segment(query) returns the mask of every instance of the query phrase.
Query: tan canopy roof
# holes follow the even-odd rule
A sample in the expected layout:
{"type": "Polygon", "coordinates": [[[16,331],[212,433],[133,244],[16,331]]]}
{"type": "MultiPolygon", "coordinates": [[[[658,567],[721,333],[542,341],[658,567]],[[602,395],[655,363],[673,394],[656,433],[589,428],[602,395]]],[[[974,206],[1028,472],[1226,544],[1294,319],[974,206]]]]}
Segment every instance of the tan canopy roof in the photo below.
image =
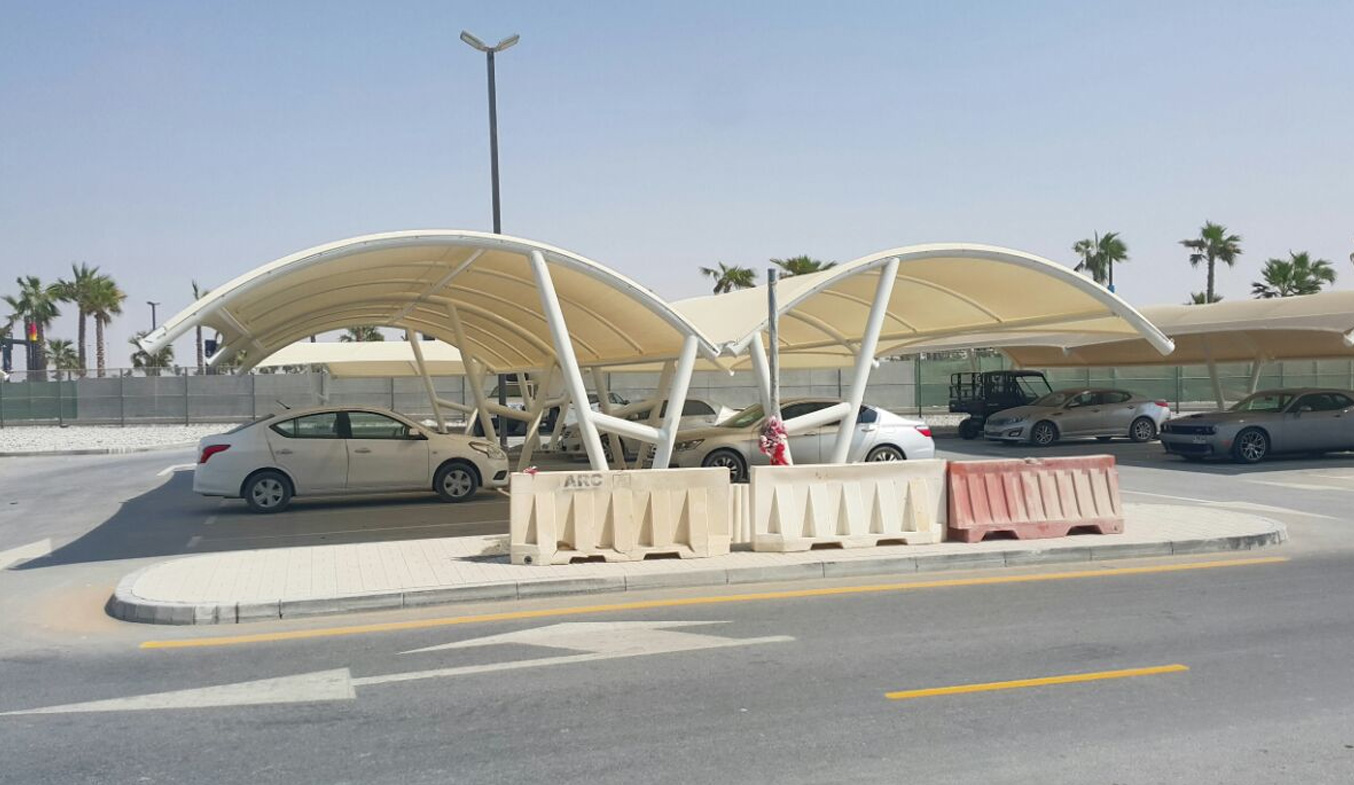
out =
{"type": "MultiPolygon", "coordinates": [[[[1259,300],[1241,300],[1202,305],[1164,305],[1144,307],[1140,312],[1175,342],[1176,351],[1168,357],[1159,356],[1145,340],[1115,340],[1091,331],[1081,336],[1061,334],[1010,335],[992,334],[978,338],[982,345],[999,348],[1024,367],[1167,365],[1204,364],[1208,362],[1240,362],[1309,359],[1342,359],[1354,357],[1354,291],[1333,291],[1313,295],[1259,300]]],[[[951,341],[936,341],[923,348],[930,350],[957,348],[951,341]]]]}
{"type": "MultiPolygon", "coordinates": [[[[257,364],[256,367],[270,367],[324,365],[334,377],[408,377],[420,375],[413,350],[407,340],[389,341],[337,342],[300,342],[283,348],[257,364]]],[[[449,344],[436,340],[420,342],[429,376],[460,376],[466,372],[459,350],[449,344]]]]}
{"type": "MultiPolygon", "coordinates": [[[[985,345],[992,335],[1034,334],[1075,336],[1082,341],[1089,332],[1101,337],[1138,339],[1158,356],[1171,350],[1171,342],[1130,305],[1087,278],[1049,260],[1005,248],[967,244],[931,244],[890,249],[816,273],[782,279],[777,288],[780,313],[779,337],[784,367],[846,365],[866,326],[879,277],[891,258],[899,262],[876,354],[880,356],[909,352],[930,341],[943,340],[953,346],[985,345]]],[[[753,337],[767,328],[766,287],[760,287],[679,301],[673,305],[727,354],[740,354],[753,337]]]]}
{"type": "Polygon", "coordinates": [[[598,263],[559,248],[519,238],[458,230],[423,230],[370,235],[314,247],[261,266],[217,288],[142,340],[150,351],[167,344],[197,324],[221,332],[226,356],[243,351],[247,368],[276,351],[311,334],[365,324],[413,329],[454,345],[484,363],[491,373],[545,368],[555,360],[552,339],[529,262],[529,253],[540,253],[546,260],[579,363],[585,366],[622,362],[662,360],[677,357],[687,334],[697,336],[702,354],[714,356],[714,347],[665,302],[644,287],[598,263]],[[463,325],[465,346],[457,338],[452,307],[463,325]]]}

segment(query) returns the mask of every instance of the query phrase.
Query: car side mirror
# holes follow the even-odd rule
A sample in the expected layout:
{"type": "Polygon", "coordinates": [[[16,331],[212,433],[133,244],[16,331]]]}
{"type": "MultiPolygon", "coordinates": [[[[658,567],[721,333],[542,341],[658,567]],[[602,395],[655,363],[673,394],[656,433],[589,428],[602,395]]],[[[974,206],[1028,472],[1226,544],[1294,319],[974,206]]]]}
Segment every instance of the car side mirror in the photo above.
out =
{"type": "Polygon", "coordinates": [[[1313,407],[1309,405],[1305,405],[1298,408],[1297,413],[1301,414],[1305,412],[1310,412],[1314,411],[1313,407]]]}

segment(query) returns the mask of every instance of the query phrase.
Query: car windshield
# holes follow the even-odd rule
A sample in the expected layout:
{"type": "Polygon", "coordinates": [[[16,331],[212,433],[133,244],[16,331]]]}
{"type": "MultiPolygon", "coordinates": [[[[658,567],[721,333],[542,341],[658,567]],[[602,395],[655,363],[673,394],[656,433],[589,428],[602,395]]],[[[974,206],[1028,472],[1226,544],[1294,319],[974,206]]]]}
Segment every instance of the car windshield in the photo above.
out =
{"type": "Polygon", "coordinates": [[[1073,391],[1061,391],[1050,393],[1034,401],[1029,405],[1040,407],[1060,407],[1081,392],[1075,390],[1073,391]]]}
{"type": "Polygon", "coordinates": [[[1279,412],[1285,409],[1294,398],[1293,393],[1279,392],[1262,392],[1250,396],[1240,401],[1231,408],[1232,411],[1269,412],[1279,412]]]}
{"type": "Polygon", "coordinates": [[[764,417],[763,410],[760,404],[755,404],[746,408],[728,420],[721,424],[721,427],[732,428],[744,428],[752,425],[760,421],[764,417]]]}

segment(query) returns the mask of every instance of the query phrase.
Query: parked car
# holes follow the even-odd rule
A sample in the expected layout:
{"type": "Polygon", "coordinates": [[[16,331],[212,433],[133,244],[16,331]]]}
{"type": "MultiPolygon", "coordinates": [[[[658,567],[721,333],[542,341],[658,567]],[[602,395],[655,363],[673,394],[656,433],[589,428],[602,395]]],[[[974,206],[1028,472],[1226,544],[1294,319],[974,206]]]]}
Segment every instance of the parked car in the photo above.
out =
{"type": "MultiPolygon", "coordinates": [[[[523,412],[527,410],[519,382],[514,379],[510,379],[504,389],[506,404],[509,408],[523,412]]],[[[561,406],[553,406],[544,412],[539,430],[543,433],[552,433],[559,415],[561,406]]],[[[522,420],[507,419],[507,436],[526,436],[527,423],[522,420]]],[[[609,405],[616,407],[628,405],[628,400],[614,392],[609,392],[608,397],[609,405]]],[[[472,431],[475,436],[484,436],[483,424],[474,416],[472,431]]],[[[600,411],[599,398],[596,393],[588,393],[591,410],[600,411]]],[[[485,398],[493,403],[498,401],[499,388],[496,384],[485,398]]],[[[576,414],[572,406],[565,416],[565,424],[576,423],[576,414]]],[[[499,416],[495,415],[492,419],[496,431],[501,432],[503,425],[499,416]]],[[[562,390],[554,390],[550,394],[554,397],[562,393],[562,390]]]]}
{"type": "MultiPolygon", "coordinates": [[[[759,450],[759,438],[766,416],[760,404],[746,408],[716,427],[679,431],[671,464],[675,467],[699,467],[720,466],[728,469],[734,482],[747,481],[749,465],[769,465],[769,458],[759,450]]],[[[885,461],[934,458],[935,450],[930,428],[922,421],[899,416],[881,408],[866,404],[859,409],[857,425],[848,454],[848,462],[885,461]]],[[[830,456],[838,430],[838,423],[832,423],[789,437],[789,448],[795,464],[821,463],[830,456]]],[[[840,403],[831,399],[794,399],[781,404],[782,418],[787,421],[840,403]]]]}
{"type": "Polygon", "coordinates": [[[959,423],[958,432],[962,439],[971,440],[983,434],[986,418],[1000,411],[1028,404],[1052,391],[1044,373],[1030,370],[1003,370],[1005,371],[963,372],[951,374],[949,390],[949,412],[971,415],[959,423]]]}
{"type": "MultiPolygon", "coordinates": [[[[697,398],[688,398],[685,402],[679,424],[679,431],[715,425],[736,414],[735,410],[713,401],[697,398]]],[[[572,459],[587,459],[580,430],[575,422],[565,426],[560,435],[560,452],[572,459]]],[[[637,456],[639,445],[633,440],[622,439],[622,445],[627,459],[637,456]]],[[[651,408],[634,412],[627,419],[645,422],[649,419],[651,408]]],[[[606,434],[602,434],[602,443],[604,452],[608,461],[612,459],[610,438],[606,434]]],[[[667,404],[665,400],[660,411],[660,417],[666,417],[667,404]]]]}
{"type": "Polygon", "coordinates": [[[1167,452],[1197,461],[1210,457],[1229,457],[1240,463],[1257,463],[1273,453],[1321,453],[1354,449],[1354,392],[1340,389],[1295,388],[1257,392],[1224,411],[1194,414],[1172,420],[1162,428],[1161,439],[1167,452]]]}
{"type": "Polygon", "coordinates": [[[1072,388],[1052,392],[1027,405],[1004,410],[987,417],[983,434],[991,440],[1047,446],[1063,439],[1094,437],[1104,441],[1117,437],[1128,438],[1136,442],[1145,442],[1157,438],[1161,425],[1171,416],[1167,401],[1149,399],[1124,390],[1072,388]]]}
{"type": "Polygon", "coordinates": [[[209,496],[242,497],[254,512],[271,513],[286,508],[294,496],[431,490],[450,503],[464,501],[481,489],[507,486],[509,466],[506,454],[495,444],[466,435],[438,433],[389,410],[364,407],[319,407],[270,415],[227,432],[201,439],[193,486],[195,492],[209,496]]]}

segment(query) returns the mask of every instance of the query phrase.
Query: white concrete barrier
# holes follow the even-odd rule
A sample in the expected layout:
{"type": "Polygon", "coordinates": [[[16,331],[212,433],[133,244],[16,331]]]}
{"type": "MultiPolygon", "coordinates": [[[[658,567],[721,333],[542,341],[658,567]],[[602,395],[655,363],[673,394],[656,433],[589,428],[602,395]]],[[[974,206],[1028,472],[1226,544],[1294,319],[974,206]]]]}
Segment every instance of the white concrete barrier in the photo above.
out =
{"type": "Polygon", "coordinates": [[[753,541],[753,531],[751,511],[751,497],[749,484],[739,483],[730,485],[730,502],[731,506],[730,521],[731,545],[751,545],[753,541]]]}
{"type": "Polygon", "coordinates": [[[834,545],[847,548],[866,547],[890,543],[925,544],[942,542],[946,531],[947,507],[944,459],[911,461],[779,467],[751,467],[750,482],[753,550],[777,552],[803,551],[818,545],[834,545]]]}
{"type": "Polygon", "coordinates": [[[636,561],[650,556],[707,557],[730,552],[730,484],[728,472],[721,468],[646,470],[513,473],[510,486],[510,556],[513,564],[566,564],[576,560],[636,561]]]}

